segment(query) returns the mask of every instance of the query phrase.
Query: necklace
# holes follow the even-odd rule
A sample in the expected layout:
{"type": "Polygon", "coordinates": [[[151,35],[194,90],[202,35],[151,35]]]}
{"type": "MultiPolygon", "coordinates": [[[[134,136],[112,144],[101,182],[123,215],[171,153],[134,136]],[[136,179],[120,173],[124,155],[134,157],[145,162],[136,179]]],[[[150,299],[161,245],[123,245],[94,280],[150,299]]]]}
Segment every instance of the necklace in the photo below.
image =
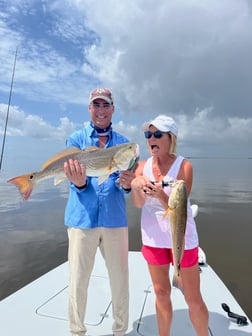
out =
{"type": "Polygon", "coordinates": [[[162,171],[162,167],[160,170],[160,167],[157,165],[156,164],[153,168],[153,172],[155,179],[160,180],[161,176],[163,178],[166,174],[167,173],[167,169],[163,169],[162,171]]]}
{"type": "Polygon", "coordinates": [[[159,180],[165,177],[167,174],[175,159],[175,157],[174,157],[167,159],[163,164],[163,165],[159,162],[155,161],[157,162],[153,163],[153,173],[155,178],[159,180]]]}

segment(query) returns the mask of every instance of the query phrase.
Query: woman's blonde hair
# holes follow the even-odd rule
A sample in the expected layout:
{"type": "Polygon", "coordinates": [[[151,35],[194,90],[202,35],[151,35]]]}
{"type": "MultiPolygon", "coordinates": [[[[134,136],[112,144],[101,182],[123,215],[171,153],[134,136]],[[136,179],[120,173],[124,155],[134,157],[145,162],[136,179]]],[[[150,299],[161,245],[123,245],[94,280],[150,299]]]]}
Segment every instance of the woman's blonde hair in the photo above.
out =
{"type": "Polygon", "coordinates": [[[174,133],[169,132],[170,137],[171,141],[170,152],[170,154],[172,154],[176,155],[177,151],[177,139],[176,135],[172,134],[174,133]]]}

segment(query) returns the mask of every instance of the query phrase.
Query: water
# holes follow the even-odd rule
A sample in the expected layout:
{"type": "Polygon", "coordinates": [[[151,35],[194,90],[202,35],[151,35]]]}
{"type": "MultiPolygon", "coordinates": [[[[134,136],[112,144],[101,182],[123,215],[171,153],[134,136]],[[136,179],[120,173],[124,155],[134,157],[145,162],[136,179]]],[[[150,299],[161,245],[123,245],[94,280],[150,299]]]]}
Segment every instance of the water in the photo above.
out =
{"type": "MultiPolygon", "coordinates": [[[[251,235],[252,231],[251,222],[252,188],[252,160],[246,159],[190,159],[194,167],[194,182],[191,194],[191,202],[199,204],[199,213],[196,219],[200,240],[200,244],[206,253],[208,262],[222,279],[234,295],[252,321],[252,289],[251,285],[252,275],[251,258],[252,252],[251,235]]],[[[6,183],[6,179],[10,177],[5,172],[0,179],[0,299],[4,298],[46,272],[65,261],[67,257],[67,238],[66,229],[63,223],[64,209],[67,198],[67,182],[54,188],[50,179],[39,184],[28,202],[23,202],[14,186],[6,183]]],[[[141,242],[139,222],[140,210],[133,207],[127,196],[127,208],[129,221],[130,249],[136,251],[141,249],[141,242]]]]}

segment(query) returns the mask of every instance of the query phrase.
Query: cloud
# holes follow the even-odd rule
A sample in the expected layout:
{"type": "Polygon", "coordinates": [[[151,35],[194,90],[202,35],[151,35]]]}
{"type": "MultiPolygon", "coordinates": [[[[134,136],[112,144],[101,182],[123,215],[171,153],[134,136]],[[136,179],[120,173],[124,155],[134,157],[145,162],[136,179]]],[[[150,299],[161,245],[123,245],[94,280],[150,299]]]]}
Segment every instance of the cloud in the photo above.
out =
{"type": "Polygon", "coordinates": [[[80,30],[80,17],[77,21],[78,13],[76,10],[71,20],[66,20],[70,9],[63,6],[65,10],[64,15],[60,9],[57,13],[56,2],[43,1],[43,8],[39,7],[40,2],[32,1],[27,1],[13,2],[11,7],[8,7],[8,2],[3,2],[2,7],[5,3],[5,12],[0,17],[0,32],[1,44],[0,59],[4,60],[0,69],[1,82],[0,87],[0,91],[8,93],[13,66],[15,51],[17,47],[18,51],[15,76],[15,93],[23,96],[28,100],[39,101],[83,104],[83,88],[88,87],[90,78],[85,78],[82,74],[80,70],[83,59],[82,49],[84,44],[90,42],[93,38],[89,30],[83,26],[80,30]],[[69,24],[71,27],[71,32],[69,29],[69,24]]]}
{"type": "Polygon", "coordinates": [[[213,105],[212,114],[235,115],[239,112],[244,117],[250,116],[250,101],[246,87],[251,84],[252,68],[248,67],[252,54],[252,26],[251,13],[245,1],[215,1],[208,2],[192,1],[160,1],[158,6],[153,2],[136,1],[128,6],[128,1],[121,1],[118,5],[113,1],[99,4],[98,10],[95,3],[90,1],[78,1],[79,6],[88,14],[88,23],[100,36],[102,42],[97,46],[91,46],[86,51],[86,56],[93,71],[92,75],[113,87],[122,104],[125,113],[144,110],[149,115],[153,113],[153,109],[156,105],[160,113],[168,113],[181,111],[192,116],[196,108],[205,108],[213,105]],[[109,15],[110,20],[101,20],[102,15],[109,15]],[[243,104],[243,110],[239,109],[241,100],[243,104]],[[242,87],[238,83],[243,83],[242,87]],[[152,103],[149,102],[151,96],[152,103]]]}
{"type": "MultiPolygon", "coordinates": [[[[252,36],[251,4],[247,1],[226,0],[196,1],[179,0],[175,2],[164,0],[147,2],[143,0],[130,1],[124,0],[120,1],[110,0],[98,2],[90,0],[44,0],[43,2],[21,0],[12,2],[10,7],[8,1],[1,1],[0,30],[1,46],[0,55],[1,65],[0,101],[3,94],[8,95],[15,48],[19,45],[17,66],[15,76],[15,96],[23,99],[12,108],[21,114],[17,116],[17,122],[12,120],[11,133],[22,134],[16,127],[20,117],[27,133],[51,137],[69,132],[77,126],[76,121],[71,121],[69,112],[82,107],[87,100],[89,92],[94,86],[102,85],[112,88],[115,97],[116,111],[114,118],[114,126],[130,137],[137,138],[141,123],[156,115],[165,113],[174,117],[178,123],[180,132],[179,142],[184,152],[208,152],[232,151],[232,146],[241,147],[244,153],[251,153],[247,143],[251,138],[251,120],[252,36]],[[26,103],[31,101],[57,104],[60,112],[55,113],[54,127],[49,122],[53,116],[53,112],[40,109],[26,110],[26,103]],[[36,131],[32,128],[32,124],[36,124],[36,131]]],[[[73,115],[82,122],[82,111],[73,115]]]]}
{"type": "MultiPolygon", "coordinates": [[[[46,122],[43,118],[37,115],[28,115],[22,110],[16,106],[11,106],[9,110],[9,114],[7,132],[7,136],[12,136],[33,137],[37,139],[43,139],[60,140],[64,141],[69,134],[72,133],[76,126],[66,117],[60,119],[58,126],[54,127],[50,124],[46,122]]],[[[0,104],[0,130],[2,134],[3,133],[7,112],[8,105],[0,104]]]]}

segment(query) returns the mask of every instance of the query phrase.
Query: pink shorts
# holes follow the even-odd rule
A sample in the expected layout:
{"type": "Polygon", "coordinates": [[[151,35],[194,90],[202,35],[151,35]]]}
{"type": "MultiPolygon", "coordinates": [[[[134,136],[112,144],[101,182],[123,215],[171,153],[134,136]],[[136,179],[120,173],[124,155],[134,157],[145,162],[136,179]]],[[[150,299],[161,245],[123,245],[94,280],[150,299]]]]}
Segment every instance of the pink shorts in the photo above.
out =
{"type": "MultiPolygon", "coordinates": [[[[148,264],[157,265],[164,265],[172,263],[173,265],[173,260],[172,249],[170,248],[164,248],[152,247],[144,245],[143,245],[141,250],[144,257],[148,264]]],[[[184,250],[184,252],[182,260],[180,266],[185,268],[187,267],[191,267],[198,263],[198,247],[188,250],[184,250]]]]}

